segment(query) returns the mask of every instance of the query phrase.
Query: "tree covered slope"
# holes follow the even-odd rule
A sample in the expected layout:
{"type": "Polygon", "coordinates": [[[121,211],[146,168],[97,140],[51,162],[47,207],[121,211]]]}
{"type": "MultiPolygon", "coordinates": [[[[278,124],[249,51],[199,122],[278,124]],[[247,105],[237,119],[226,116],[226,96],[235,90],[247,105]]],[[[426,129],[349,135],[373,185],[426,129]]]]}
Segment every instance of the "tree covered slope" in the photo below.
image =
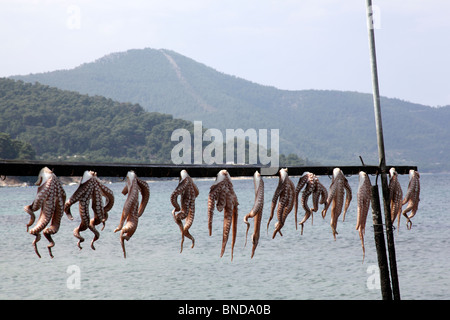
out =
{"type": "MultiPolygon", "coordinates": [[[[86,63],[74,69],[13,77],[28,82],[37,82],[90,95],[100,95],[126,103],[138,104],[148,111],[172,114],[176,118],[202,121],[204,127],[221,129],[280,129],[280,153],[294,153],[303,158],[318,161],[323,165],[358,164],[360,154],[368,164],[378,164],[378,159],[372,96],[364,93],[320,90],[307,90],[289,91],[261,85],[219,72],[205,65],[170,50],[157,50],[148,48],[111,54],[90,63],[86,63]]],[[[447,125],[450,119],[450,106],[436,108],[383,97],[381,102],[386,153],[388,164],[414,164],[429,170],[442,170],[450,156],[450,131],[447,125]]]]}

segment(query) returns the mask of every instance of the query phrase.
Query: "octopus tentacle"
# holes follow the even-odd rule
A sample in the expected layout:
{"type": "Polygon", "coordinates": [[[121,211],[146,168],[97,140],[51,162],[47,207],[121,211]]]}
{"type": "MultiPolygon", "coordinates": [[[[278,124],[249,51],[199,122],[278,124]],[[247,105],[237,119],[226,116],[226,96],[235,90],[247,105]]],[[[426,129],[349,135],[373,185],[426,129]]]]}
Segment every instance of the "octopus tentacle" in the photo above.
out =
{"type": "Polygon", "coordinates": [[[96,186],[98,187],[102,196],[105,197],[106,201],[105,205],[103,209],[105,213],[105,217],[107,220],[107,213],[111,210],[113,206],[115,201],[113,191],[101,183],[99,179],[97,178],[96,177],[95,182],[96,186]]]}
{"type": "Polygon", "coordinates": [[[273,233],[272,238],[274,238],[278,232],[282,236],[281,230],[284,225],[286,219],[289,214],[292,210],[294,206],[295,198],[295,186],[289,177],[286,169],[280,169],[280,178],[278,186],[282,189],[278,192],[278,187],[272,200],[272,210],[277,201],[276,197],[279,196],[279,201],[277,211],[277,217],[278,221],[275,225],[275,229],[273,233]]]}
{"type": "Polygon", "coordinates": [[[55,183],[55,187],[56,195],[54,200],[55,204],[54,211],[52,215],[51,225],[45,229],[44,229],[43,233],[46,238],[50,243],[47,247],[49,252],[50,257],[53,258],[51,249],[55,244],[55,243],[50,235],[55,234],[58,232],[63,214],[64,214],[64,205],[66,197],[65,191],[64,191],[60,182],[57,178],[54,183],[55,183]]]}
{"type": "Polygon", "coordinates": [[[105,211],[103,204],[102,198],[102,194],[100,188],[97,183],[93,182],[93,190],[91,194],[91,207],[94,213],[94,217],[92,222],[94,226],[99,224],[102,223],[103,225],[101,230],[103,230],[105,226],[105,223],[107,219],[107,214],[105,211]]]}
{"type": "MultiPolygon", "coordinates": [[[[308,205],[308,198],[312,195],[314,200],[315,182],[315,175],[311,173],[306,173],[305,178],[304,184],[306,185],[305,189],[302,193],[301,202],[302,206],[305,211],[305,214],[302,220],[299,224],[300,226],[301,224],[301,235],[303,234],[304,224],[309,218],[312,214],[314,209],[313,205],[313,209],[310,209],[308,205]]],[[[297,197],[298,195],[296,193],[296,203],[298,203],[298,201],[297,197]]],[[[317,203],[318,201],[318,197],[316,197],[317,199],[317,203]]]]}
{"type": "Polygon", "coordinates": [[[172,205],[175,209],[174,211],[176,212],[181,210],[180,206],[178,203],[178,196],[182,194],[186,189],[188,186],[188,181],[189,180],[185,179],[181,181],[180,181],[176,188],[175,189],[172,193],[170,199],[172,205]]]}
{"type": "Polygon", "coordinates": [[[335,240],[338,233],[336,229],[338,220],[344,206],[344,193],[346,193],[345,202],[344,215],[352,199],[351,190],[347,180],[342,171],[338,168],[333,169],[333,176],[332,180],[328,194],[327,202],[322,212],[322,216],[325,217],[327,210],[331,204],[331,217],[330,224],[332,231],[333,236],[335,240]]]}
{"type": "Polygon", "coordinates": [[[74,236],[80,240],[77,242],[77,246],[82,250],[81,243],[85,241],[84,240],[83,236],[82,238],[79,232],[85,230],[89,227],[90,223],[90,219],[88,210],[88,206],[89,204],[87,199],[85,200],[83,199],[79,201],[79,212],[81,220],[79,227],[75,228],[73,232],[74,236]]]}
{"type": "Polygon", "coordinates": [[[126,253],[124,240],[129,240],[133,235],[137,229],[139,216],[141,215],[145,209],[149,199],[150,193],[150,189],[147,183],[143,180],[139,179],[133,171],[129,171],[126,177],[127,183],[122,192],[127,198],[125,201],[119,225],[113,232],[121,231],[120,236],[120,241],[125,259],[126,257],[126,253]],[[141,193],[142,197],[141,203],[139,205],[139,193],[141,193]]]}
{"type": "Polygon", "coordinates": [[[255,190],[255,201],[253,206],[250,212],[244,218],[244,222],[247,226],[246,234],[244,247],[246,246],[248,233],[250,225],[248,221],[249,218],[254,218],[254,231],[252,235],[252,242],[253,244],[251,258],[253,258],[259,240],[260,234],[260,229],[261,219],[264,203],[264,182],[260,174],[256,171],[253,178],[254,182],[255,190]]]}
{"type": "Polygon", "coordinates": [[[138,224],[138,208],[137,203],[134,203],[132,208],[129,214],[125,225],[121,230],[120,236],[120,240],[124,256],[125,259],[126,257],[126,253],[124,241],[125,240],[129,241],[129,240],[135,232],[137,228],[138,224]]]}
{"type": "Polygon", "coordinates": [[[139,187],[139,190],[142,196],[140,204],[138,211],[138,216],[140,217],[143,213],[144,212],[149,200],[150,196],[150,189],[148,183],[143,180],[136,178],[137,183],[139,187]]]}
{"type": "Polygon", "coordinates": [[[38,188],[37,193],[35,198],[31,205],[24,206],[24,210],[30,215],[30,220],[27,225],[27,231],[31,234],[35,235],[35,239],[33,242],[33,246],[38,257],[41,257],[38,250],[37,245],[41,237],[40,232],[42,231],[49,242],[48,249],[50,257],[53,258],[51,249],[55,244],[51,236],[52,235],[58,232],[63,212],[63,208],[66,196],[61,184],[57,177],[51,170],[45,167],[39,172],[37,183],[38,188]],[[34,212],[40,209],[41,211],[38,220],[33,228],[30,229],[31,225],[35,222],[35,217],[34,212]],[[49,227],[46,226],[52,221],[49,227]]]}
{"type": "Polygon", "coordinates": [[[282,191],[285,187],[285,180],[281,175],[281,168],[279,172],[280,172],[278,184],[274,194],[272,198],[271,209],[271,210],[269,218],[267,225],[267,231],[268,233],[269,226],[274,214],[275,209],[277,205],[278,200],[282,191]]]}
{"type": "Polygon", "coordinates": [[[398,175],[394,167],[389,170],[390,179],[388,188],[389,188],[390,199],[391,219],[392,224],[398,217],[398,227],[399,229],[402,206],[402,200],[403,194],[401,186],[398,180],[398,175]]]}
{"type": "Polygon", "coordinates": [[[40,257],[41,257],[38,251],[37,247],[37,243],[40,239],[41,238],[40,233],[47,225],[50,221],[52,216],[52,211],[54,199],[54,194],[51,190],[51,188],[50,187],[49,195],[44,202],[43,206],[42,207],[40,215],[38,220],[36,226],[29,230],[29,233],[35,235],[36,237],[35,242],[34,240],[33,244],[36,254],[40,257]]]}
{"type": "Polygon", "coordinates": [[[212,233],[212,221],[215,205],[218,209],[223,205],[224,212],[223,233],[221,256],[222,258],[228,239],[230,230],[232,231],[231,260],[233,260],[233,254],[237,230],[238,206],[239,204],[229,175],[226,170],[221,170],[218,174],[214,183],[210,188],[210,191],[208,197],[208,226],[210,237],[212,233]]]}
{"type": "Polygon", "coordinates": [[[308,174],[310,173],[306,173],[306,174],[299,178],[299,180],[295,190],[295,200],[294,204],[295,212],[294,210],[295,216],[295,220],[296,230],[297,228],[297,221],[298,203],[298,197],[301,190],[305,185],[308,180],[308,174]]]}
{"type": "Polygon", "coordinates": [[[412,225],[411,218],[415,216],[416,212],[417,212],[420,199],[420,174],[414,170],[410,170],[409,174],[410,178],[407,191],[405,197],[402,201],[402,205],[408,204],[406,209],[401,213],[407,218],[407,229],[411,229],[412,225]],[[407,213],[411,211],[411,213],[408,217],[407,213]]]}
{"type": "Polygon", "coordinates": [[[344,209],[343,216],[343,221],[345,221],[345,216],[349,206],[352,199],[352,191],[347,179],[344,176],[343,185],[346,192],[346,197],[344,209]]]}
{"type": "Polygon", "coordinates": [[[44,202],[48,195],[49,189],[52,183],[53,183],[52,179],[48,179],[48,180],[38,187],[37,194],[34,201],[33,201],[31,205],[24,206],[24,210],[30,215],[30,219],[27,225],[27,232],[29,231],[29,227],[35,222],[35,217],[34,212],[42,208],[42,206],[44,202]]]}
{"type": "Polygon", "coordinates": [[[67,215],[71,214],[70,210],[72,205],[78,202],[79,204],[79,212],[81,220],[80,225],[74,229],[73,234],[78,240],[77,245],[82,250],[81,243],[84,242],[84,238],[79,233],[88,229],[95,235],[91,243],[91,249],[95,250],[94,242],[98,240],[100,236],[100,234],[95,226],[101,223],[103,224],[101,231],[105,228],[105,223],[108,217],[108,213],[114,204],[114,196],[112,191],[101,183],[94,171],[85,171],[78,187],[69,199],[65,202],[64,209],[67,215]],[[91,201],[91,207],[94,214],[91,220],[88,208],[91,201]],[[103,196],[106,198],[107,204],[103,204],[103,196]]]}
{"type": "Polygon", "coordinates": [[[186,170],[182,170],[180,173],[180,177],[179,182],[177,186],[173,192],[171,196],[171,202],[174,207],[172,214],[176,223],[179,227],[182,235],[180,254],[183,249],[184,238],[186,237],[192,241],[192,245],[191,248],[193,248],[195,244],[195,240],[193,236],[189,233],[189,228],[192,226],[195,214],[195,198],[199,195],[198,189],[192,179],[188,174],[186,170]],[[177,200],[180,195],[181,209],[177,200]],[[182,220],[186,220],[184,227],[182,221],[182,220]]]}
{"type": "Polygon", "coordinates": [[[361,242],[362,249],[363,253],[363,261],[364,263],[365,251],[364,240],[365,228],[367,217],[368,211],[370,206],[371,198],[371,184],[369,178],[365,172],[361,171],[359,174],[359,184],[357,194],[357,217],[356,230],[358,230],[361,242]]]}

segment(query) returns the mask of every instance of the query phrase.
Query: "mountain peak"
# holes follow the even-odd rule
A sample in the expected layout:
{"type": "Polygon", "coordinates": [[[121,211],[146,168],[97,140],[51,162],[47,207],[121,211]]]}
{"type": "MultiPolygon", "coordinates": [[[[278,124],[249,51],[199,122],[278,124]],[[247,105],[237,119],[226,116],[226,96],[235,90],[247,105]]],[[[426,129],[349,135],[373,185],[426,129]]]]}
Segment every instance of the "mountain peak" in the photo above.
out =
{"type": "MultiPolygon", "coordinates": [[[[72,90],[85,94],[104,96],[120,102],[138,103],[147,110],[171,114],[175,117],[193,121],[198,120],[203,122],[204,127],[220,129],[267,129],[278,128],[280,132],[280,153],[294,153],[305,159],[319,161],[323,164],[358,165],[360,154],[367,163],[378,163],[372,95],[355,92],[347,92],[328,90],[283,90],[258,84],[219,72],[210,67],[168,49],[144,48],[110,54],[74,69],[24,76],[18,76],[13,78],[31,82],[38,82],[63,89],[72,90]]],[[[448,112],[420,105],[421,112],[414,112],[419,105],[395,99],[382,98],[383,122],[387,163],[425,165],[429,167],[448,159],[450,148],[438,147],[431,137],[441,137],[445,146],[449,144],[450,132],[446,125],[449,119],[448,112]]]]}

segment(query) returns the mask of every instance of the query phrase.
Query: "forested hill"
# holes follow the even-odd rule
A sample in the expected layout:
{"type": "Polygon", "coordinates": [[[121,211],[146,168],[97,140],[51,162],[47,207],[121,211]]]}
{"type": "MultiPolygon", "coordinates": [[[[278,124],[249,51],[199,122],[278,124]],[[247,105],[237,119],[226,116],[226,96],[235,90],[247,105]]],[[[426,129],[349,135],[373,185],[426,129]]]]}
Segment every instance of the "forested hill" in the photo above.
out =
{"type": "Polygon", "coordinates": [[[170,139],[173,130],[181,127],[193,131],[193,123],[183,120],[175,119],[170,115],[145,111],[139,104],[121,103],[99,96],[92,97],[39,84],[29,84],[0,77],[0,142],[4,142],[0,147],[12,145],[19,147],[8,153],[3,150],[7,158],[35,158],[48,160],[97,161],[118,161],[156,163],[170,163],[170,155],[174,144],[170,139]],[[26,151],[23,147],[35,149],[26,151]]]}
{"type": "MultiPolygon", "coordinates": [[[[369,164],[378,164],[372,95],[352,92],[308,90],[288,91],[260,85],[222,73],[170,50],[141,49],[112,54],[70,70],[64,70],[32,75],[13,77],[30,82],[38,82],[91,95],[101,95],[123,102],[140,103],[146,110],[168,113],[178,118],[203,121],[204,127],[222,129],[231,128],[280,129],[280,153],[296,153],[301,157],[329,165],[349,165],[360,164],[359,155],[369,164]]],[[[396,99],[382,98],[381,102],[387,163],[418,165],[420,169],[444,169],[450,155],[450,107],[433,108],[396,99]]]]}

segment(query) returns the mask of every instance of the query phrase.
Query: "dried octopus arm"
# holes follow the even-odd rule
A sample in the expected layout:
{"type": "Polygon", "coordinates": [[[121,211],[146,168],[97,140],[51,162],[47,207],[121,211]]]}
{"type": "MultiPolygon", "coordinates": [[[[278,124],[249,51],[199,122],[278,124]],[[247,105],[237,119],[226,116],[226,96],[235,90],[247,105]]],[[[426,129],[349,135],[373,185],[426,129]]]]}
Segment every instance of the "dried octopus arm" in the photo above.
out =
{"type": "Polygon", "coordinates": [[[82,199],[86,197],[86,193],[91,191],[92,185],[92,181],[94,180],[87,180],[86,182],[80,183],[78,187],[69,199],[65,202],[64,209],[65,213],[69,216],[69,215],[72,216],[70,208],[74,204],[82,199]]]}
{"type": "Polygon", "coordinates": [[[331,217],[330,224],[331,226],[334,239],[336,240],[336,235],[338,234],[337,229],[337,225],[338,219],[342,211],[342,210],[344,203],[344,187],[343,182],[341,179],[337,180],[337,185],[335,197],[334,197],[332,206],[331,211],[331,217]]]}
{"type": "Polygon", "coordinates": [[[370,207],[371,195],[371,184],[369,179],[366,173],[361,171],[359,174],[359,184],[357,194],[357,217],[356,230],[358,230],[361,242],[363,253],[363,260],[364,262],[365,253],[364,238],[366,221],[368,212],[370,207]]]}
{"type": "Polygon", "coordinates": [[[134,201],[131,208],[129,208],[130,212],[127,216],[127,220],[125,225],[121,230],[120,237],[120,241],[122,248],[124,256],[125,259],[126,257],[126,252],[124,240],[129,240],[135,232],[137,228],[138,224],[138,203],[134,201]]]}
{"type": "MultiPolygon", "coordinates": [[[[301,234],[303,234],[304,224],[309,218],[314,210],[315,209],[311,210],[308,205],[308,199],[312,194],[313,202],[313,207],[316,206],[318,207],[319,194],[316,196],[314,192],[316,187],[315,182],[317,179],[314,174],[310,173],[308,173],[307,178],[305,184],[307,185],[302,193],[301,202],[302,206],[305,211],[305,214],[302,220],[299,224],[301,225],[301,234]],[[317,205],[315,205],[315,200],[316,198],[317,205]]],[[[298,202],[297,198],[297,194],[296,197],[297,202],[298,202]]]]}
{"type": "Polygon", "coordinates": [[[390,198],[391,221],[394,222],[398,217],[398,228],[400,224],[400,219],[402,207],[402,201],[403,193],[400,184],[398,180],[398,175],[394,167],[389,170],[390,177],[389,186],[388,186],[390,198]]]}
{"type": "Polygon", "coordinates": [[[208,223],[209,233],[211,236],[212,230],[212,220],[215,201],[225,194],[224,212],[223,233],[221,256],[222,258],[228,239],[230,230],[232,230],[232,240],[231,259],[233,259],[233,253],[236,236],[238,212],[237,207],[239,203],[233,189],[233,186],[229,175],[226,170],[221,170],[218,174],[216,180],[210,189],[208,197],[208,223]]]}
{"type": "Polygon", "coordinates": [[[270,215],[269,218],[267,225],[267,233],[269,228],[270,223],[273,218],[274,212],[277,205],[277,203],[281,193],[285,187],[285,183],[284,179],[282,179],[281,175],[280,175],[277,187],[274,194],[272,198],[271,209],[270,215]]]}
{"type": "Polygon", "coordinates": [[[195,244],[195,238],[190,234],[189,230],[193,223],[195,215],[195,199],[199,193],[198,188],[188,174],[186,170],[182,170],[180,174],[180,180],[177,187],[174,191],[171,196],[171,202],[174,207],[172,214],[176,223],[179,227],[182,235],[180,254],[183,250],[184,238],[186,237],[192,241],[192,245],[191,248],[193,248],[195,244]],[[177,200],[178,195],[180,196],[181,208],[177,200]],[[186,219],[183,227],[182,220],[186,219]]]}
{"type": "Polygon", "coordinates": [[[223,186],[223,187],[220,194],[217,196],[216,209],[220,212],[222,212],[226,204],[226,196],[229,191],[228,187],[227,186],[223,186]]]}
{"type": "Polygon", "coordinates": [[[337,184],[335,180],[333,179],[329,189],[328,196],[325,205],[324,209],[322,211],[322,217],[325,218],[327,212],[329,208],[329,207],[333,201],[334,197],[335,198],[337,190],[337,184]]]}
{"type": "Polygon", "coordinates": [[[314,183],[315,186],[313,194],[313,207],[312,212],[317,212],[319,208],[319,204],[325,204],[327,199],[328,195],[327,189],[322,185],[316,176],[314,183]]]}
{"type": "Polygon", "coordinates": [[[275,238],[276,234],[279,233],[282,237],[283,235],[281,231],[281,230],[284,225],[285,219],[287,217],[289,208],[289,199],[290,195],[289,188],[285,188],[280,195],[280,198],[277,211],[277,217],[278,221],[276,222],[274,231],[271,239],[275,238]]]}
{"type": "Polygon", "coordinates": [[[287,217],[292,210],[294,205],[295,199],[294,200],[295,190],[295,186],[289,177],[286,177],[287,181],[287,205],[285,210],[283,214],[283,225],[287,217]]]}
{"type": "Polygon", "coordinates": [[[233,253],[236,240],[237,232],[238,211],[238,204],[236,195],[234,193],[233,198],[233,203],[232,222],[232,234],[231,253],[231,262],[233,259],[233,253]]]}
{"type": "MultiPolygon", "coordinates": [[[[126,259],[126,253],[124,240],[128,240],[132,237],[135,232],[137,228],[139,216],[140,209],[145,207],[145,205],[143,206],[139,204],[139,195],[146,186],[141,183],[144,181],[138,182],[139,179],[133,171],[129,171],[127,174],[127,184],[124,190],[127,195],[127,198],[124,204],[122,215],[119,225],[114,232],[121,231],[120,236],[120,240],[124,256],[126,259]],[[126,220],[125,225],[123,225],[125,218],[126,220]]],[[[146,196],[143,194],[144,201],[146,196]]]]}
{"type": "Polygon", "coordinates": [[[188,186],[188,182],[185,178],[184,180],[180,181],[175,189],[172,193],[170,199],[170,201],[172,205],[174,208],[174,212],[177,212],[181,210],[180,206],[178,202],[178,196],[180,196],[185,191],[188,186]]]}
{"type": "Polygon", "coordinates": [[[49,253],[50,257],[53,258],[51,249],[55,244],[55,243],[50,235],[55,234],[58,232],[63,214],[64,214],[64,205],[66,198],[66,194],[59,180],[55,176],[55,190],[56,192],[54,201],[55,201],[54,205],[54,209],[50,226],[46,228],[43,232],[45,237],[51,243],[47,246],[49,253]]]}
{"type": "Polygon", "coordinates": [[[295,200],[294,204],[295,210],[295,220],[296,230],[297,228],[297,219],[298,205],[298,201],[299,193],[303,187],[304,187],[307,182],[309,177],[307,172],[307,174],[306,174],[299,178],[299,180],[295,190],[295,196],[294,200],[295,200]]]}
{"type": "Polygon", "coordinates": [[[252,249],[251,258],[253,258],[256,249],[258,245],[260,236],[260,232],[262,217],[262,211],[261,213],[256,215],[254,219],[254,231],[252,235],[252,245],[253,243],[252,249]]]}
{"type": "Polygon", "coordinates": [[[212,234],[212,227],[214,212],[215,203],[215,199],[214,195],[210,193],[208,197],[207,211],[208,217],[208,224],[209,236],[213,235],[212,234]]]}
{"type": "Polygon", "coordinates": [[[112,209],[115,200],[113,191],[107,187],[103,184],[102,185],[101,181],[98,179],[97,178],[95,182],[99,189],[103,197],[105,197],[106,201],[104,208],[105,214],[106,214],[112,209]]]}
{"type": "Polygon", "coordinates": [[[102,194],[100,189],[98,185],[94,183],[92,192],[91,197],[92,202],[91,203],[91,207],[94,213],[94,217],[92,222],[95,226],[101,223],[103,224],[102,230],[103,230],[105,226],[105,222],[107,218],[107,214],[104,209],[102,198],[102,194]]]}
{"type": "Polygon", "coordinates": [[[37,244],[41,237],[40,233],[47,225],[50,221],[52,216],[53,210],[54,205],[55,193],[51,191],[53,185],[52,185],[48,196],[45,200],[42,206],[40,215],[35,227],[29,230],[29,233],[37,236],[33,242],[33,246],[37,255],[41,257],[38,251],[37,244]]]}
{"type": "Polygon", "coordinates": [[[52,179],[48,179],[46,182],[38,187],[37,193],[35,198],[31,205],[28,205],[24,207],[25,212],[26,212],[30,215],[30,219],[28,223],[27,224],[27,232],[29,231],[29,227],[34,223],[36,218],[34,212],[42,208],[43,205],[45,200],[48,195],[52,183],[52,179]]]}
{"type": "Polygon", "coordinates": [[[343,186],[346,192],[346,197],[344,209],[343,216],[343,221],[345,221],[345,216],[349,206],[352,199],[352,190],[349,184],[347,179],[344,176],[343,182],[343,186]]]}
{"type": "Polygon", "coordinates": [[[301,235],[303,235],[304,224],[309,218],[312,214],[312,210],[308,207],[307,200],[308,202],[308,197],[312,194],[312,190],[311,189],[307,189],[302,193],[302,197],[301,200],[302,206],[305,211],[305,214],[303,218],[299,223],[300,226],[301,224],[301,235]]]}
{"type": "Polygon", "coordinates": [[[150,198],[150,188],[147,182],[138,178],[136,178],[137,183],[142,196],[141,202],[138,211],[138,216],[140,217],[143,213],[147,205],[150,198]]]}
{"type": "Polygon", "coordinates": [[[235,245],[237,230],[237,222],[238,216],[237,203],[237,199],[233,192],[229,192],[227,195],[227,200],[224,209],[223,235],[222,246],[220,257],[222,257],[224,253],[231,229],[232,234],[231,253],[231,260],[233,260],[234,245],[235,245]]]}
{"type": "Polygon", "coordinates": [[[224,173],[221,170],[218,174],[214,183],[210,188],[208,196],[207,212],[208,218],[208,225],[209,235],[212,236],[212,227],[214,212],[214,208],[216,205],[216,200],[218,203],[218,210],[221,211],[226,202],[225,196],[226,192],[223,192],[225,185],[224,181],[225,177],[224,173]],[[222,199],[219,198],[222,196],[222,199]]]}
{"type": "MultiPolygon", "coordinates": [[[[250,225],[248,221],[249,218],[254,218],[254,232],[252,236],[252,240],[254,248],[256,248],[254,240],[256,236],[259,240],[260,223],[261,219],[257,216],[261,216],[264,204],[264,182],[257,171],[254,176],[255,195],[255,199],[254,204],[251,210],[244,218],[244,222],[247,226],[244,248],[246,246],[248,233],[250,225]],[[256,233],[258,233],[257,237],[256,233]],[[259,226],[256,225],[259,224],[259,226]]],[[[252,249],[252,258],[254,253],[254,249],[252,249]]],[[[257,241],[256,244],[257,246],[257,241]]]]}
{"type": "Polygon", "coordinates": [[[185,236],[192,241],[191,249],[192,248],[193,248],[195,244],[195,238],[190,234],[189,230],[193,223],[195,215],[195,200],[196,194],[193,187],[191,189],[187,191],[190,191],[190,195],[189,204],[187,209],[188,213],[185,219],[185,224],[182,230],[183,238],[182,237],[181,249],[181,251],[183,247],[184,237],[185,236]]]}
{"type": "Polygon", "coordinates": [[[402,205],[404,205],[409,201],[415,197],[416,197],[419,192],[420,194],[420,177],[419,173],[413,170],[411,170],[410,175],[410,179],[408,185],[407,191],[405,195],[405,197],[402,201],[402,205]]]}
{"type": "MultiPolygon", "coordinates": [[[[220,257],[222,257],[224,253],[228,239],[233,217],[233,212],[232,205],[227,203],[227,204],[224,209],[223,233],[222,247],[221,250],[220,257]]],[[[233,247],[232,249],[232,253],[231,257],[233,257],[233,247]]]]}
{"type": "Polygon", "coordinates": [[[407,229],[411,229],[412,225],[411,218],[414,217],[417,211],[420,200],[420,174],[416,171],[410,169],[410,179],[407,190],[406,195],[402,202],[402,204],[408,203],[407,207],[402,213],[407,219],[407,229]],[[411,213],[408,217],[407,213],[411,211],[411,213]]]}

